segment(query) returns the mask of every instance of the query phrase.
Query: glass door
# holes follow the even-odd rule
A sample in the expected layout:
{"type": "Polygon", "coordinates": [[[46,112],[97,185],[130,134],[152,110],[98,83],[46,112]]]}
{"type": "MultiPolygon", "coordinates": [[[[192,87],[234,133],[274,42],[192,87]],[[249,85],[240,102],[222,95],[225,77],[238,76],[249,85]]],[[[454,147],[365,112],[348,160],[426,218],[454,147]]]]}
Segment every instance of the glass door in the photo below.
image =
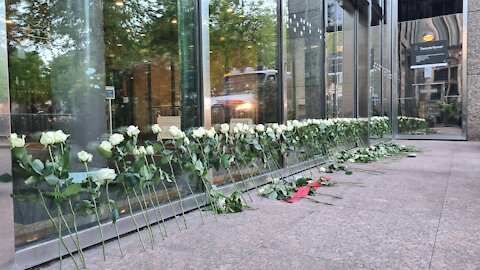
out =
{"type": "Polygon", "coordinates": [[[463,116],[463,71],[464,65],[462,59],[463,15],[459,13],[443,16],[407,21],[399,23],[399,69],[400,83],[398,92],[397,109],[398,116],[397,120],[398,136],[409,138],[454,139],[465,139],[465,128],[463,116]]]}

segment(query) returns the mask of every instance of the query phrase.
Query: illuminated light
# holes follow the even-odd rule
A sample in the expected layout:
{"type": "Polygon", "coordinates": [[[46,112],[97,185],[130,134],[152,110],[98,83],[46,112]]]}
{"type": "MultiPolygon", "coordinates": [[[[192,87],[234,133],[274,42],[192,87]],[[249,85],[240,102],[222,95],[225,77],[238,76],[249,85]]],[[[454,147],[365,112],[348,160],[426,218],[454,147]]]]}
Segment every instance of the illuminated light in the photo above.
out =
{"type": "Polygon", "coordinates": [[[141,37],[145,37],[147,35],[143,33],[140,34],[141,37]]]}
{"type": "Polygon", "coordinates": [[[233,12],[233,8],[229,8],[225,11],[228,13],[232,13],[233,12]]]}
{"type": "Polygon", "coordinates": [[[27,239],[26,241],[27,243],[35,241],[39,239],[38,235],[33,235],[32,238],[27,239]]]}
{"type": "Polygon", "coordinates": [[[123,214],[126,212],[126,209],[121,209],[120,213],[123,214]]]}
{"type": "Polygon", "coordinates": [[[337,46],[337,52],[343,52],[344,50],[343,46],[337,46]]]}
{"type": "Polygon", "coordinates": [[[210,51],[210,54],[213,54],[213,51],[210,51]]]}
{"type": "Polygon", "coordinates": [[[313,45],[309,47],[312,49],[318,48],[321,46],[317,45],[313,45]]]}
{"type": "Polygon", "coordinates": [[[244,103],[239,105],[235,107],[235,110],[242,111],[248,111],[253,109],[254,107],[254,105],[252,103],[248,102],[246,103],[244,103]]]}
{"type": "Polygon", "coordinates": [[[13,24],[13,21],[9,19],[8,19],[4,21],[6,22],[4,23],[9,24],[13,24]]]}
{"type": "Polygon", "coordinates": [[[177,24],[178,22],[178,20],[174,18],[173,20],[172,18],[171,22],[170,20],[171,24],[177,24]]]}
{"type": "Polygon", "coordinates": [[[252,46],[250,45],[247,46],[248,49],[252,49],[252,46]]]}
{"type": "Polygon", "coordinates": [[[237,17],[241,18],[245,18],[245,15],[243,14],[241,14],[237,17]]]}
{"type": "Polygon", "coordinates": [[[435,38],[436,38],[434,33],[432,32],[426,32],[425,34],[424,32],[422,39],[424,40],[422,41],[429,42],[435,40],[435,38]]]}
{"type": "Polygon", "coordinates": [[[224,41],[225,39],[226,38],[222,36],[221,38],[220,36],[220,41],[224,41]]]}
{"type": "Polygon", "coordinates": [[[119,43],[115,45],[118,47],[122,47],[123,45],[119,43]]]}
{"type": "Polygon", "coordinates": [[[131,32],[131,29],[127,29],[126,32],[129,33],[131,32]]]}
{"type": "Polygon", "coordinates": [[[119,7],[123,7],[124,5],[123,1],[117,1],[116,0],[115,5],[119,7]]]}

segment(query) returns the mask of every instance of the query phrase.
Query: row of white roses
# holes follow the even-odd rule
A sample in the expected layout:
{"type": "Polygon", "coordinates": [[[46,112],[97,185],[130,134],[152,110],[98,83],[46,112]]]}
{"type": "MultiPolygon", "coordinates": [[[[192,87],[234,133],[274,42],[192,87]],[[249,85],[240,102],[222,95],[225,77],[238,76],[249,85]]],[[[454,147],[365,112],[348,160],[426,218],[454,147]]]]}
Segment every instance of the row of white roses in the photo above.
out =
{"type": "MultiPolygon", "coordinates": [[[[219,133],[227,136],[232,133],[237,139],[246,134],[254,135],[255,133],[260,134],[265,134],[279,138],[285,132],[289,132],[313,125],[319,126],[323,124],[328,127],[332,126],[339,123],[346,124],[352,124],[364,122],[369,119],[353,118],[336,118],[332,119],[306,119],[301,121],[297,120],[288,121],[284,124],[272,123],[274,124],[265,124],[250,125],[239,123],[232,125],[225,123],[220,125],[219,129],[219,133]]],[[[65,134],[62,130],[55,131],[43,132],[39,142],[46,147],[65,143],[70,135],[65,134]]],[[[107,152],[111,152],[114,147],[122,143],[125,139],[123,134],[116,133],[111,135],[108,139],[100,143],[99,148],[107,152]]],[[[200,139],[206,137],[212,139],[218,135],[217,130],[213,127],[209,129],[200,127],[192,131],[192,139],[200,139]]],[[[169,131],[170,135],[175,139],[183,139],[185,146],[189,145],[190,141],[185,132],[175,126],[170,126],[169,131]]],[[[153,146],[140,146],[133,148],[132,154],[137,157],[156,154],[153,146]]],[[[20,137],[14,132],[10,137],[10,141],[13,148],[25,146],[25,135],[20,137]]],[[[116,175],[113,169],[106,168],[99,170],[101,176],[100,180],[113,180],[116,175]]],[[[85,151],[77,152],[77,159],[83,163],[89,163],[93,160],[93,155],[85,151]]],[[[140,129],[137,126],[131,125],[126,129],[126,135],[136,139],[140,133],[140,129]]],[[[152,132],[160,138],[161,128],[158,124],[154,124],[151,128],[152,132]]],[[[388,121],[388,117],[372,117],[371,120],[380,121],[388,121]]]]}

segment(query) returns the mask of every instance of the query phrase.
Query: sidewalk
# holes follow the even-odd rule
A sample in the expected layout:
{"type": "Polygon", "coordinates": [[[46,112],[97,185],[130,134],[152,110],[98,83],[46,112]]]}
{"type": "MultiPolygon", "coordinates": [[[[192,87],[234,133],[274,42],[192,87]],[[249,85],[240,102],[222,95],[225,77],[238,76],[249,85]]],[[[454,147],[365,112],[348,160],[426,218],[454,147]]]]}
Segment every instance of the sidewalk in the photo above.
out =
{"type": "MultiPolygon", "coordinates": [[[[415,158],[390,159],[370,164],[352,164],[354,174],[350,176],[340,173],[330,175],[339,185],[318,189],[319,193],[341,196],[343,200],[317,194],[315,199],[334,204],[330,206],[303,200],[294,204],[285,204],[274,200],[262,199],[253,193],[255,210],[248,210],[243,213],[219,217],[217,222],[210,212],[203,226],[198,211],[187,214],[188,229],[178,233],[174,220],[168,222],[168,239],[161,240],[158,228],[153,227],[158,239],[153,249],[149,248],[147,231],[141,231],[148,250],[143,252],[135,232],[122,238],[122,246],[126,256],[120,259],[117,243],[111,240],[107,246],[107,261],[103,262],[101,246],[85,250],[88,269],[153,269],[412,269],[480,269],[480,142],[406,141],[399,141],[408,145],[414,145],[423,151],[415,158]],[[353,181],[363,186],[351,185],[353,181]]],[[[68,257],[64,262],[64,269],[74,269],[72,262],[68,257]]],[[[58,269],[60,262],[56,261],[41,269],[58,269]]]]}

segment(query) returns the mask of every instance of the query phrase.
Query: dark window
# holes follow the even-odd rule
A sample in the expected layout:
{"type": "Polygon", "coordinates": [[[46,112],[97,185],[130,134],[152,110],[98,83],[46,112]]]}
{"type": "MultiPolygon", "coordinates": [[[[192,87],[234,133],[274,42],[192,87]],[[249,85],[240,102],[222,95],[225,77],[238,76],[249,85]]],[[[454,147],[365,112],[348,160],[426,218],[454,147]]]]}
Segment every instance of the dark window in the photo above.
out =
{"type": "Polygon", "coordinates": [[[399,12],[398,17],[400,22],[433,17],[446,15],[458,13],[462,13],[463,7],[463,0],[399,0],[399,12]]]}

